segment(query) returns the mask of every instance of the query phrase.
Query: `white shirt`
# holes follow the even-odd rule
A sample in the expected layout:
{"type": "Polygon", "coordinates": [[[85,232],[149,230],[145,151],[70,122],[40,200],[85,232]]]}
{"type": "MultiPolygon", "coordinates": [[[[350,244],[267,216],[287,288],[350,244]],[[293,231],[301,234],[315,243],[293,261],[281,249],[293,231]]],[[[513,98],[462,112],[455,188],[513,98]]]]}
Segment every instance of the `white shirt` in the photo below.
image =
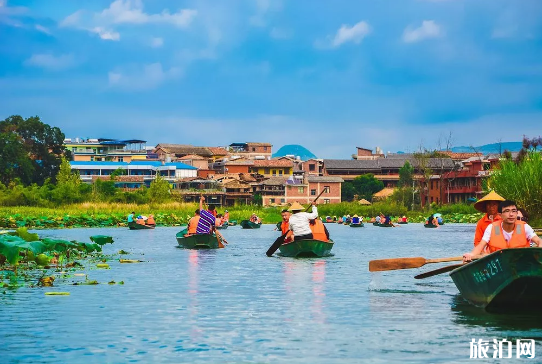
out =
{"type": "Polygon", "coordinates": [[[313,204],[312,209],[312,213],[303,212],[299,212],[291,215],[289,219],[289,229],[292,230],[295,236],[299,236],[303,235],[312,234],[309,223],[309,220],[316,219],[318,216],[317,208],[313,204]]]}
{"type": "MultiPolygon", "coordinates": [[[[527,240],[530,241],[536,234],[533,229],[530,225],[526,224],[524,226],[527,240]]],[[[491,235],[493,227],[491,223],[486,229],[482,238],[483,241],[488,242],[489,242],[491,235]]],[[[511,239],[513,232],[508,232],[503,229],[502,230],[504,239],[507,242],[511,239]]],[[[501,229],[503,225],[501,222],[501,229]]]]}

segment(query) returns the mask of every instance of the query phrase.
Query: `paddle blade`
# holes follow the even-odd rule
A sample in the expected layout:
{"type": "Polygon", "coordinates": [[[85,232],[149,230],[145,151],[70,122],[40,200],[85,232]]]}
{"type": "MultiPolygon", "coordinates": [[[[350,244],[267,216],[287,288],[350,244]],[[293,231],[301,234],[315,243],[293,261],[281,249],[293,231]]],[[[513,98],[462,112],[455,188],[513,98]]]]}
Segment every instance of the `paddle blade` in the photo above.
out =
{"type": "Polygon", "coordinates": [[[449,272],[464,265],[465,264],[456,264],[448,266],[447,266],[420,274],[415,276],[414,278],[417,279],[422,279],[449,272]]]}
{"type": "Polygon", "coordinates": [[[426,259],[422,257],[416,257],[412,258],[397,258],[391,259],[373,260],[369,262],[369,272],[380,271],[384,271],[393,270],[414,268],[418,268],[422,266],[426,263],[426,259]]]}
{"type": "Polygon", "coordinates": [[[284,243],[284,239],[288,233],[284,234],[277,239],[271,246],[266,253],[267,256],[270,257],[274,254],[279,247],[284,243]]]}

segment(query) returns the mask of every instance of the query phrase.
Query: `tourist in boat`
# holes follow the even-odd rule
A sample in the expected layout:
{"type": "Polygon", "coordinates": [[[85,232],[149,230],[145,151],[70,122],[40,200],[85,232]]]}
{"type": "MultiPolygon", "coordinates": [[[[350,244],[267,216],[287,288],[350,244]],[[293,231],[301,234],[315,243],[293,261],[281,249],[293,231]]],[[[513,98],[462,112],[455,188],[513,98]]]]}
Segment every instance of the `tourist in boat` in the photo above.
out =
{"type": "Polygon", "coordinates": [[[404,215],[402,218],[402,222],[405,223],[409,222],[408,221],[407,217],[404,215]]]}
{"type": "Polygon", "coordinates": [[[217,214],[216,218],[215,219],[215,226],[218,227],[222,226],[223,225],[223,221],[222,214],[217,214]]]}
{"type": "Polygon", "coordinates": [[[225,212],[222,219],[223,219],[223,223],[228,224],[229,222],[229,214],[228,210],[225,210],[225,212]]]}
{"type": "Polygon", "coordinates": [[[128,216],[127,218],[127,222],[129,223],[133,223],[134,221],[135,212],[131,212],[128,216]]]}
{"type": "Polygon", "coordinates": [[[477,222],[474,239],[474,246],[478,245],[482,238],[487,227],[494,222],[503,220],[502,219],[498,212],[499,207],[499,203],[505,200],[505,199],[493,191],[491,192],[479,200],[474,204],[474,208],[479,211],[486,214],[477,222]]]}
{"type": "Polygon", "coordinates": [[[357,214],[353,216],[352,219],[352,224],[354,225],[356,225],[360,224],[360,219],[357,214]]]}
{"type": "Polygon", "coordinates": [[[197,228],[199,222],[200,216],[200,211],[198,208],[196,211],[195,209],[195,214],[189,221],[187,230],[187,234],[184,235],[186,236],[192,235],[196,234],[197,228]]]}
{"type": "Polygon", "coordinates": [[[139,215],[136,220],[136,223],[141,225],[145,225],[145,220],[144,216],[140,215],[139,215]]]}
{"type": "Polygon", "coordinates": [[[327,223],[332,222],[332,220],[331,216],[326,216],[326,222],[329,222],[327,223]]]}
{"type": "Polygon", "coordinates": [[[282,220],[279,224],[279,227],[282,235],[286,235],[284,239],[284,243],[282,244],[286,244],[289,243],[293,241],[293,234],[291,230],[290,232],[289,225],[289,221],[291,214],[287,209],[283,209],[281,213],[282,220]]]}
{"type": "Polygon", "coordinates": [[[316,240],[327,242],[329,241],[329,233],[323,222],[318,218],[309,221],[309,225],[313,236],[313,239],[316,240]]]}
{"type": "Polygon", "coordinates": [[[196,234],[208,234],[212,233],[215,228],[215,215],[212,213],[216,210],[213,205],[209,205],[208,210],[203,209],[203,202],[205,201],[205,197],[202,196],[200,199],[200,218],[196,230],[196,234]]]}
{"type": "Polygon", "coordinates": [[[333,216],[333,222],[336,222],[337,221],[337,217],[335,216],[333,216]]]}
{"type": "Polygon", "coordinates": [[[380,224],[381,222],[381,218],[378,214],[375,218],[375,221],[380,224]]]}
{"type": "Polygon", "coordinates": [[[149,225],[154,226],[156,225],[153,214],[150,214],[147,220],[146,224],[149,225]]]}
{"type": "Polygon", "coordinates": [[[289,230],[293,231],[294,237],[294,241],[297,241],[305,239],[313,239],[312,230],[311,232],[309,221],[318,217],[318,213],[317,208],[315,202],[312,202],[312,213],[302,212],[304,209],[302,205],[295,201],[289,209],[292,213],[289,219],[289,230]]]}
{"type": "Polygon", "coordinates": [[[509,248],[514,248],[529,247],[533,243],[542,248],[542,240],[537,236],[532,227],[523,221],[517,219],[518,211],[516,203],[510,200],[500,202],[498,211],[501,215],[502,220],[496,221],[491,224],[487,227],[479,244],[477,244],[471,252],[463,255],[464,262],[470,262],[473,256],[479,255],[485,253],[484,250],[488,246],[488,253],[492,253],[499,250],[509,248]]]}
{"type": "Polygon", "coordinates": [[[432,225],[438,227],[439,225],[438,220],[433,214],[428,217],[424,224],[427,225],[432,225]]]}

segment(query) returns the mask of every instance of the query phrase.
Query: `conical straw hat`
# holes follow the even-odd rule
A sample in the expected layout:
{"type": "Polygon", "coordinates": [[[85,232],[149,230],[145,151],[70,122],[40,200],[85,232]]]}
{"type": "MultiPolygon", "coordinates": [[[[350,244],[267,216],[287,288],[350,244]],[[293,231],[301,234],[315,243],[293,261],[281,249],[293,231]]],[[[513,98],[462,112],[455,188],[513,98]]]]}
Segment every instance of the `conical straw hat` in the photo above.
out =
{"type": "Polygon", "coordinates": [[[477,210],[481,212],[486,213],[486,209],[485,208],[486,202],[491,201],[495,201],[499,202],[500,201],[504,201],[505,199],[492,190],[491,192],[479,200],[474,204],[474,208],[477,210]]]}
{"type": "Polygon", "coordinates": [[[305,209],[302,205],[297,202],[294,202],[289,209],[289,211],[301,211],[305,209]]]}
{"type": "Polygon", "coordinates": [[[352,216],[354,217],[358,217],[357,213],[356,215],[352,216]]]}

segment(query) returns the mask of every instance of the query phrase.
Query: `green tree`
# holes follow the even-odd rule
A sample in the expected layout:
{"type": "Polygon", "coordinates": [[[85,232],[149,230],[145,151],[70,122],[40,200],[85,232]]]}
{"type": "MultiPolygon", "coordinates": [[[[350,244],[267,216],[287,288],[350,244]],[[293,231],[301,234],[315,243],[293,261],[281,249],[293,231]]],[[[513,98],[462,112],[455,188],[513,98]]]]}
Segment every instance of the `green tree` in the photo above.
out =
{"type": "Polygon", "coordinates": [[[256,192],[253,196],[253,201],[251,202],[255,205],[261,206],[263,203],[263,198],[261,194],[257,193],[256,192]]]}
{"type": "Polygon", "coordinates": [[[352,183],[354,194],[358,195],[358,198],[364,198],[371,201],[374,194],[385,188],[383,182],[375,178],[373,174],[365,174],[354,178],[352,183]]]}
{"type": "MultiPolygon", "coordinates": [[[[24,173],[29,173],[26,167],[23,174],[18,176],[24,184],[35,183],[42,185],[48,177],[55,180],[60,167],[62,156],[71,157],[66,151],[63,142],[65,137],[59,128],[50,126],[44,123],[36,116],[25,119],[18,115],[14,115],[0,122],[0,133],[14,135],[21,142],[25,149],[27,158],[30,158],[30,162],[33,167],[31,181],[27,182],[24,178],[24,173]]],[[[12,163],[17,163],[15,159],[12,163]]]]}
{"type": "Polygon", "coordinates": [[[110,176],[111,181],[116,181],[116,178],[117,176],[126,175],[127,171],[125,169],[121,168],[118,168],[112,172],[110,176]]]}
{"type": "Polygon", "coordinates": [[[354,199],[355,191],[352,182],[348,181],[346,181],[342,184],[341,189],[341,201],[351,201],[354,199]]]}
{"type": "Polygon", "coordinates": [[[414,169],[410,163],[408,162],[410,161],[405,161],[404,165],[399,170],[399,177],[398,186],[401,187],[411,187],[413,182],[414,169]]]}
{"type": "Polygon", "coordinates": [[[61,158],[61,162],[58,174],[57,175],[57,184],[55,189],[53,193],[54,199],[59,203],[72,203],[81,201],[82,197],[80,192],[81,180],[78,171],[72,171],[70,164],[66,158],[61,158]]]}
{"type": "Polygon", "coordinates": [[[18,178],[23,184],[31,184],[34,168],[29,158],[25,147],[21,139],[16,134],[8,132],[0,132],[0,182],[6,185],[18,178]]]}
{"type": "Polygon", "coordinates": [[[151,202],[160,203],[167,201],[171,198],[171,187],[168,181],[167,181],[158,173],[155,178],[152,182],[148,190],[149,198],[151,202]]]}

